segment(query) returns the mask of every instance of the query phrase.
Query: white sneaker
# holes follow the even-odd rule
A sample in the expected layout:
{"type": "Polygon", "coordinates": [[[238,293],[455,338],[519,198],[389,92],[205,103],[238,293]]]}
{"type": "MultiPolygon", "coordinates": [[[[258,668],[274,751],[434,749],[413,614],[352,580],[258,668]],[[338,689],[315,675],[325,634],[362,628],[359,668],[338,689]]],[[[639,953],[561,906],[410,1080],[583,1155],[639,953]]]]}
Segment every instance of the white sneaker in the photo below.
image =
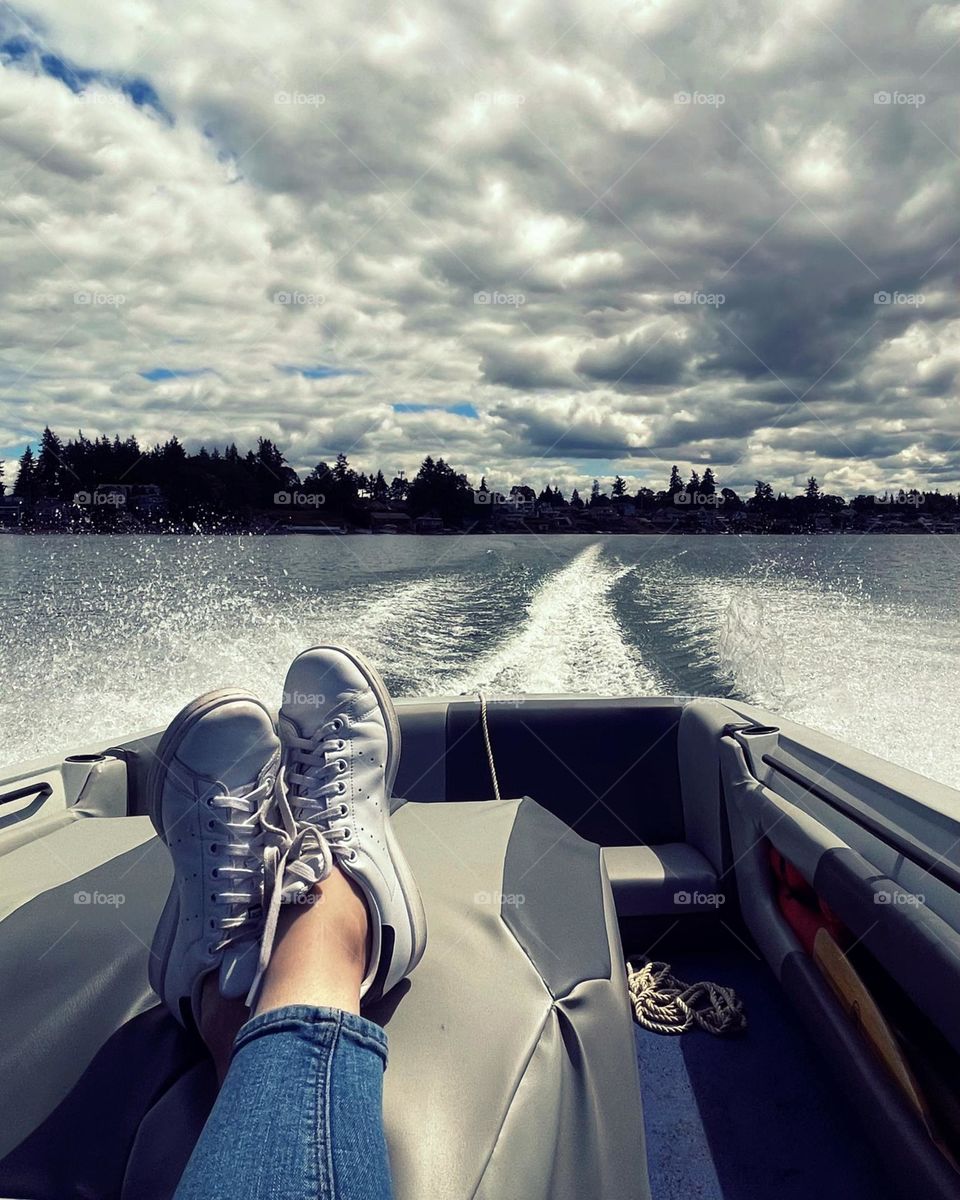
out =
{"type": "Polygon", "coordinates": [[[299,881],[304,890],[328,873],[330,857],[364,891],[370,916],[372,948],[360,995],[372,1001],[384,995],[415,968],[426,946],[426,921],[419,890],[391,827],[389,801],[400,755],[400,730],[395,710],[380,674],[355,651],[322,645],[303,652],[293,662],[287,674],[278,722],[284,771],[279,801],[293,844],[288,856],[285,892],[289,894],[299,881]]]}
{"type": "Polygon", "coordinates": [[[275,786],[280,764],[280,745],[269,711],[254,697],[238,691],[214,691],[197,698],[176,716],[161,739],[148,781],[151,820],[173,857],[175,877],[154,938],[150,960],[150,984],[181,1023],[197,1022],[203,977],[219,969],[219,990],[226,997],[244,997],[252,1004],[269,957],[281,898],[283,850],[290,839],[278,825],[275,786]]]}

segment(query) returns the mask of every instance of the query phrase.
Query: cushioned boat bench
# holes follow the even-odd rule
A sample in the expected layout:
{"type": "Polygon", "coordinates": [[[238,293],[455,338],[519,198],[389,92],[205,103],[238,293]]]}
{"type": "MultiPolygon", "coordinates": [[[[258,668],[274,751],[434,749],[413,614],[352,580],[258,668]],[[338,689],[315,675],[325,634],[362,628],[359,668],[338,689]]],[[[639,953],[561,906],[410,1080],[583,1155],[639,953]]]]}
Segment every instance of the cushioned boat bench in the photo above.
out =
{"type": "Polygon", "coordinates": [[[711,911],[711,899],[721,890],[713,866],[697,849],[686,843],[672,843],[656,846],[639,845],[603,847],[602,856],[610,881],[618,914],[622,916],[642,916],[711,911]]]}
{"type": "Polygon", "coordinates": [[[655,775],[621,814],[613,833],[633,835],[632,845],[605,844],[602,852],[620,917],[677,916],[717,912],[716,896],[726,894],[723,880],[732,879],[732,864],[726,844],[722,797],[714,749],[723,729],[737,714],[714,700],[696,700],[684,706],[676,728],[677,778],[672,795],[669,778],[655,775]],[[664,814],[672,814],[671,820],[664,822],[664,814]]]}
{"type": "MultiPolygon", "coordinates": [[[[516,1200],[642,1197],[649,1196],[633,1035],[614,905],[599,851],[530,799],[471,803],[407,803],[395,815],[396,830],[422,887],[430,934],[426,956],[411,978],[368,1013],[388,1028],[390,1061],[385,1078],[385,1119],[397,1200],[516,1200]]],[[[47,890],[33,878],[33,897],[0,922],[0,1018],[6,1030],[0,1088],[17,1102],[0,1135],[0,1194],[45,1200],[79,1194],[140,1200],[170,1196],[214,1095],[212,1072],[200,1046],[157,1006],[146,987],[147,945],[170,878],[164,850],[145,831],[143,817],[82,821],[61,830],[47,890]],[[69,840],[95,836],[103,854],[71,877],[69,840]],[[122,905],[74,903],[79,888],[127,897],[122,905]]],[[[43,839],[27,848],[41,872],[43,839]]]]}

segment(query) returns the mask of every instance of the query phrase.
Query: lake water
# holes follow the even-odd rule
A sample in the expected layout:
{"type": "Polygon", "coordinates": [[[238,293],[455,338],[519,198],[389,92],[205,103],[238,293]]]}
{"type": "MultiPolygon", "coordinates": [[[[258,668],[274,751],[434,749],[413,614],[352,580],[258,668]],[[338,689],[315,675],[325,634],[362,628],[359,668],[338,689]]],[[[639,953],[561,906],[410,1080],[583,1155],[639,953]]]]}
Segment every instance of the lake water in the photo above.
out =
{"type": "Polygon", "coordinates": [[[163,724],[195,694],[215,686],[244,685],[276,704],[287,663],[302,647],[325,639],[351,642],[379,663],[395,695],[457,693],[471,690],[729,696],[750,700],[954,786],[960,786],[960,539],[929,537],[603,537],[561,536],[441,537],[0,537],[0,765],[163,724]]]}

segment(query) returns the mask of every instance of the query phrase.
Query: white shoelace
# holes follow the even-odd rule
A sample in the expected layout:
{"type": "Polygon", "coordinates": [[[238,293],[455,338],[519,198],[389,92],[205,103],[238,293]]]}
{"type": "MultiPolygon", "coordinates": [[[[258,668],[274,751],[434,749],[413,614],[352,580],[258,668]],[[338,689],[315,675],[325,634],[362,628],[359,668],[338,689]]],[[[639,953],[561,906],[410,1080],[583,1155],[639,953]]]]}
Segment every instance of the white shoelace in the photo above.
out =
{"type": "Polygon", "coordinates": [[[346,804],[330,802],[347,791],[340,777],[346,769],[346,741],[338,736],[345,722],[337,716],[322,725],[312,739],[290,738],[291,751],[283,778],[275,780],[270,776],[246,795],[230,794],[226,789],[208,798],[208,805],[225,813],[217,819],[229,841],[213,840],[214,853],[228,860],[215,869],[215,878],[230,877],[232,889],[218,892],[218,900],[229,909],[215,924],[222,936],[210,949],[218,951],[244,939],[259,940],[257,969],[245,1002],[253,1007],[271,955],[282,904],[297,902],[331,873],[335,857],[350,859],[356,853],[347,844],[351,835],[346,828],[329,829],[330,821],[347,815],[346,804]],[[246,814],[239,822],[228,819],[232,812],[246,814]],[[262,888],[258,865],[263,862],[262,888]]]}
{"type": "Polygon", "coordinates": [[[342,777],[348,766],[345,754],[347,741],[339,736],[345,724],[341,717],[334,717],[324,723],[311,738],[288,737],[289,755],[283,779],[278,789],[280,814],[291,840],[285,859],[284,891],[294,896],[305,892],[328,876],[335,858],[353,859],[356,853],[349,844],[350,830],[343,827],[330,828],[330,821],[347,816],[347,806],[336,799],[345,795],[347,788],[342,777]]]}
{"type": "Polygon", "coordinates": [[[275,776],[268,773],[259,785],[242,795],[230,792],[221,784],[222,791],[211,795],[206,802],[213,812],[206,826],[213,834],[208,848],[213,856],[223,860],[211,872],[214,883],[228,877],[231,889],[215,891],[218,903],[228,910],[210,923],[221,933],[220,939],[209,944],[212,953],[246,940],[258,943],[257,969],[246,999],[247,1007],[253,1007],[272,951],[282,901],[296,898],[300,891],[295,879],[285,886],[285,872],[288,856],[297,844],[282,825],[275,824],[274,810],[277,805],[275,776]],[[230,820],[232,813],[246,814],[239,820],[230,820]]]}

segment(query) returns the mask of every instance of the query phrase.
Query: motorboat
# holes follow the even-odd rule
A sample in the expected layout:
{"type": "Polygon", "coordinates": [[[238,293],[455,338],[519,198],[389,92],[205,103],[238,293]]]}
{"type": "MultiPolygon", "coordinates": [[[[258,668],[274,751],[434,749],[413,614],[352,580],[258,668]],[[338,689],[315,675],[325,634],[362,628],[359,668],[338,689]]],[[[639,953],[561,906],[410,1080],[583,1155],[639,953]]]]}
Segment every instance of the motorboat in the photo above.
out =
{"type": "MultiPolygon", "coordinates": [[[[395,829],[422,887],[429,928],[428,950],[414,974],[367,1012],[387,1029],[391,1053],[385,1079],[385,1121],[397,1200],[605,1200],[609,1198],[943,1198],[960,1196],[960,792],[743,702],[708,698],[473,695],[399,700],[403,745],[393,804],[395,829]],[[697,1016],[716,1014],[718,995],[735,1008],[735,1022],[675,1021],[678,998],[697,1016]],[[664,980],[713,984],[719,991],[666,989],[664,980]]],[[[168,1200],[216,1095],[213,1067],[201,1042],[161,1007],[148,982],[149,946],[173,873],[147,814],[146,782],[160,729],[8,768],[0,785],[0,1075],[0,1196],[33,1200],[168,1200]]]]}

